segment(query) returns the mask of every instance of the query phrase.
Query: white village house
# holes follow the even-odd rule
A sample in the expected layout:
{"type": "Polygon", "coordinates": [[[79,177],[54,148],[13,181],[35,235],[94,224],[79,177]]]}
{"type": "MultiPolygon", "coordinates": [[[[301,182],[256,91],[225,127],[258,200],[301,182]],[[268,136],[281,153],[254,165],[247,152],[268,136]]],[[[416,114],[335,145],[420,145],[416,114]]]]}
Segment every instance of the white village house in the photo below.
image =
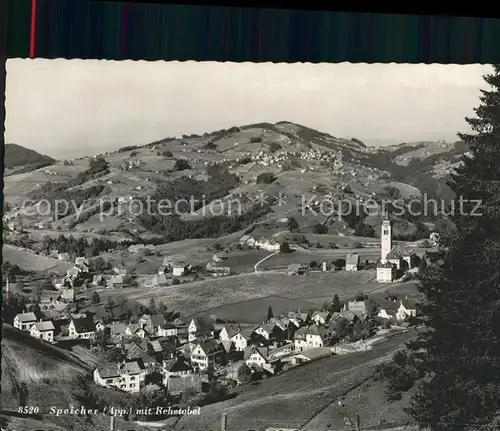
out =
{"type": "Polygon", "coordinates": [[[17,314],[14,319],[13,324],[14,327],[20,330],[25,331],[29,331],[33,325],[37,322],[37,319],[34,313],[30,312],[22,312],[24,313],[17,314]]]}
{"type": "Polygon", "coordinates": [[[78,319],[72,319],[69,325],[69,337],[73,339],[89,339],[93,337],[96,331],[96,326],[92,318],[82,318],[78,319]]]}
{"type": "Polygon", "coordinates": [[[124,391],[132,393],[138,393],[145,383],[146,371],[142,369],[137,361],[132,362],[127,362],[119,364],[114,363],[101,366],[94,370],[94,382],[100,386],[111,387],[115,387],[124,391]]]}
{"type": "Polygon", "coordinates": [[[54,332],[55,328],[52,321],[40,321],[31,326],[30,331],[30,335],[35,338],[41,339],[50,343],[52,343],[54,339],[54,332]]]}
{"type": "Polygon", "coordinates": [[[347,254],[345,270],[347,271],[352,272],[358,271],[360,262],[360,258],[358,254],[354,253],[347,254]]]}

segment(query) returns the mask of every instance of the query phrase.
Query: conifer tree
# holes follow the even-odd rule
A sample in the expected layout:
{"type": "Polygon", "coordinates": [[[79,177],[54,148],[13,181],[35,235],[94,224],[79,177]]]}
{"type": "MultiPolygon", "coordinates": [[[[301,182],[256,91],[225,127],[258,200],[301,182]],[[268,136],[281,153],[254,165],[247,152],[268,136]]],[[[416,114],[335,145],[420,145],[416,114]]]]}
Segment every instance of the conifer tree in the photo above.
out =
{"type": "Polygon", "coordinates": [[[449,184],[456,195],[449,219],[455,228],[440,239],[440,251],[425,269],[422,278],[421,292],[426,296],[421,309],[426,319],[425,329],[411,346],[424,379],[419,384],[408,411],[420,424],[433,430],[491,429],[500,408],[500,177],[500,66],[493,66],[493,72],[483,77],[491,88],[482,92],[479,107],[475,109],[475,117],[466,119],[472,130],[471,134],[459,134],[460,139],[470,148],[470,154],[464,156],[464,162],[452,177],[449,184]],[[478,209],[477,200],[482,200],[478,209]]]}

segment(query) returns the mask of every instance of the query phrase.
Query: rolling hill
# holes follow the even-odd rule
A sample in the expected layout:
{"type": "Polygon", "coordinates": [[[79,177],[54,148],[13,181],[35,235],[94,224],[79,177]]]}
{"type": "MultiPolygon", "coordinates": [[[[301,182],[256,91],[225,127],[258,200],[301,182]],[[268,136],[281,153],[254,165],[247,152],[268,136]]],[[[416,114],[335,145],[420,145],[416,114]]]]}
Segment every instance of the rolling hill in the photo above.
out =
{"type": "Polygon", "coordinates": [[[20,173],[20,171],[29,171],[54,164],[55,160],[49,156],[43,155],[33,150],[11,143],[6,143],[5,148],[4,163],[6,174],[10,175],[14,173],[20,173]]]}
{"type": "MultiPolygon", "coordinates": [[[[127,148],[103,155],[108,167],[100,172],[88,173],[93,157],[55,163],[47,176],[43,168],[5,177],[5,200],[16,206],[25,199],[36,196],[35,201],[47,196],[64,195],[65,199],[75,199],[83,204],[81,214],[71,210],[54,221],[52,207],[38,215],[24,215],[25,227],[37,227],[42,224],[50,231],[68,231],[93,234],[100,232],[104,234],[143,237],[153,234],[163,236],[166,229],[174,235],[169,241],[197,237],[216,237],[256,224],[270,230],[278,228],[280,221],[295,217],[303,231],[312,231],[316,225],[323,223],[332,234],[351,235],[360,219],[353,219],[346,225],[338,222],[332,214],[316,214],[303,206],[311,198],[320,203],[327,200],[355,202],[387,196],[387,190],[396,190],[397,197],[409,199],[426,194],[450,197],[450,191],[446,184],[447,175],[460,161],[460,157],[468,149],[459,143],[422,142],[381,148],[367,146],[357,139],[343,139],[291,122],[280,122],[275,124],[261,123],[180,138],[168,138],[143,146],[127,148]],[[168,215],[141,216],[127,203],[118,204],[117,199],[142,202],[149,196],[159,200],[166,197],[172,202],[186,195],[211,197],[206,201],[195,202],[194,210],[182,211],[179,221],[168,215]],[[210,227],[203,221],[216,216],[228,218],[218,228],[210,227]],[[111,201],[111,210],[101,213],[99,203],[111,201]],[[265,209],[259,212],[255,208],[264,206],[258,196],[265,196],[265,209]],[[234,177],[220,177],[221,169],[234,177]],[[177,160],[182,160],[185,166],[179,169],[177,160]],[[236,220],[230,216],[235,213],[242,215],[236,220]],[[213,166],[221,168],[215,173],[213,166]]],[[[417,230],[412,220],[395,220],[395,232],[413,236],[417,230]]],[[[10,156],[12,167],[22,158],[10,156]]],[[[10,152],[16,154],[23,148],[15,145],[10,152]]],[[[379,221],[369,222],[376,230],[379,221]]]]}

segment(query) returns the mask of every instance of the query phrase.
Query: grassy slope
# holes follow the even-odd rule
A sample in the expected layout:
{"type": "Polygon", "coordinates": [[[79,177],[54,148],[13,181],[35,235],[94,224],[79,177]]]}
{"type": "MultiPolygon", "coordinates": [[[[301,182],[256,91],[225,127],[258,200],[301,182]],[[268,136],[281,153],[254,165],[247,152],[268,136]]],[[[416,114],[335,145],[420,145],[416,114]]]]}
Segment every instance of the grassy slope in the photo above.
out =
{"type": "Polygon", "coordinates": [[[30,271],[43,271],[50,268],[52,271],[64,273],[73,266],[70,262],[63,262],[47,256],[42,256],[22,250],[12,246],[4,245],[2,249],[3,260],[17,265],[22,269],[30,271]]]}
{"type": "MultiPolygon", "coordinates": [[[[317,361],[268,379],[255,386],[246,386],[236,398],[204,407],[199,417],[189,416],[182,418],[174,428],[179,430],[206,429],[217,429],[223,412],[228,413],[228,429],[240,430],[247,429],[259,429],[270,426],[281,427],[300,427],[310,422],[325,410],[330,404],[370,379],[377,364],[386,359],[409,338],[410,334],[400,334],[376,346],[370,351],[343,356],[335,356],[317,361]]],[[[307,429],[327,429],[323,428],[311,427],[307,429]]],[[[383,397],[380,404],[385,404],[383,397]]]]}

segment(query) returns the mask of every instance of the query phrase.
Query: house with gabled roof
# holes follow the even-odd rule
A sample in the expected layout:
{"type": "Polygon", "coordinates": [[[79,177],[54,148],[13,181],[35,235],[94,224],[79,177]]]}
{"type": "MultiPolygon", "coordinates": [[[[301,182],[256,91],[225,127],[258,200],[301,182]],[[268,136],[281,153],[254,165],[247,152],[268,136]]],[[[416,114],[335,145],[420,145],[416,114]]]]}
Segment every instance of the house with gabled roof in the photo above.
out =
{"type": "Polygon", "coordinates": [[[315,311],[312,316],[311,319],[313,321],[318,325],[325,325],[328,321],[331,315],[332,314],[328,311],[325,310],[321,311],[315,311]]]}
{"type": "Polygon", "coordinates": [[[403,321],[407,320],[411,317],[417,317],[417,307],[415,302],[407,298],[403,299],[405,300],[401,300],[395,316],[397,321],[403,321]]]}
{"type": "Polygon", "coordinates": [[[360,258],[359,254],[355,253],[348,253],[346,257],[346,263],[345,270],[351,272],[353,272],[358,271],[360,262],[360,258]]]}
{"type": "Polygon", "coordinates": [[[89,339],[94,337],[96,330],[96,326],[93,318],[85,317],[86,318],[72,319],[69,325],[69,337],[73,339],[89,339]]]}
{"type": "Polygon", "coordinates": [[[230,339],[234,345],[236,351],[241,352],[245,351],[245,350],[252,341],[252,337],[254,330],[251,328],[247,328],[243,329],[239,329],[230,339]]]}
{"type": "Polygon", "coordinates": [[[107,288],[111,288],[116,289],[123,288],[125,280],[125,277],[122,275],[114,274],[108,279],[107,284],[107,288]]]}
{"type": "Polygon", "coordinates": [[[280,249],[280,244],[273,238],[267,238],[263,236],[262,236],[255,242],[255,246],[256,246],[264,250],[271,251],[279,251],[280,249]]]}
{"type": "Polygon", "coordinates": [[[270,349],[267,347],[250,346],[245,350],[244,355],[244,360],[246,365],[250,368],[268,372],[274,374],[280,362],[280,358],[275,358],[270,355],[270,349]]]}
{"type": "Polygon", "coordinates": [[[158,335],[162,337],[177,337],[178,335],[178,330],[177,326],[172,323],[169,322],[165,322],[167,323],[162,324],[159,329],[158,331],[158,335]]]}
{"type": "Polygon", "coordinates": [[[269,322],[259,326],[254,330],[255,333],[261,336],[267,340],[271,340],[275,334],[276,330],[276,325],[273,323],[269,322]]]}
{"type": "Polygon", "coordinates": [[[161,326],[166,323],[165,315],[158,313],[157,314],[151,315],[145,314],[139,319],[138,323],[143,326],[143,327],[149,334],[154,335],[160,335],[161,326]]]}
{"type": "Polygon", "coordinates": [[[320,346],[321,347],[315,347],[298,353],[292,356],[292,365],[298,365],[320,359],[331,356],[332,352],[328,347],[324,347],[320,346]]]}
{"type": "Polygon", "coordinates": [[[93,374],[95,383],[101,386],[110,387],[114,387],[123,391],[133,393],[138,393],[143,386],[144,388],[146,374],[145,370],[141,368],[140,364],[136,361],[131,361],[118,364],[116,363],[107,364],[100,366],[95,369],[93,374]]]}
{"type": "Polygon", "coordinates": [[[191,343],[198,338],[207,337],[213,337],[215,329],[213,323],[203,318],[195,318],[191,320],[188,326],[188,339],[191,343]]]}
{"type": "Polygon", "coordinates": [[[202,371],[206,370],[210,366],[214,367],[224,362],[225,352],[224,348],[220,343],[213,339],[202,343],[198,343],[191,352],[190,357],[191,364],[195,367],[202,371]]]}
{"type": "Polygon", "coordinates": [[[166,387],[168,384],[168,380],[172,377],[185,377],[190,376],[193,372],[193,367],[189,363],[184,357],[179,357],[169,360],[164,360],[162,364],[163,383],[166,387]]]}
{"type": "Polygon", "coordinates": [[[51,343],[54,341],[54,334],[55,328],[52,321],[40,321],[33,324],[30,329],[30,335],[35,338],[44,340],[45,341],[51,343]]]}
{"type": "Polygon", "coordinates": [[[61,291],[61,300],[65,302],[74,302],[75,298],[75,290],[72,288],[63,288],[61,291]]]}
{"type": "Polygon", "coordinates": [[[18,329],[24,331],[30,331],[31,327],[32,326],[37,322],[37,318],[35,314],[32,312],[23,312],[16,315],[13,322],[13,326],[18,329]]]}

